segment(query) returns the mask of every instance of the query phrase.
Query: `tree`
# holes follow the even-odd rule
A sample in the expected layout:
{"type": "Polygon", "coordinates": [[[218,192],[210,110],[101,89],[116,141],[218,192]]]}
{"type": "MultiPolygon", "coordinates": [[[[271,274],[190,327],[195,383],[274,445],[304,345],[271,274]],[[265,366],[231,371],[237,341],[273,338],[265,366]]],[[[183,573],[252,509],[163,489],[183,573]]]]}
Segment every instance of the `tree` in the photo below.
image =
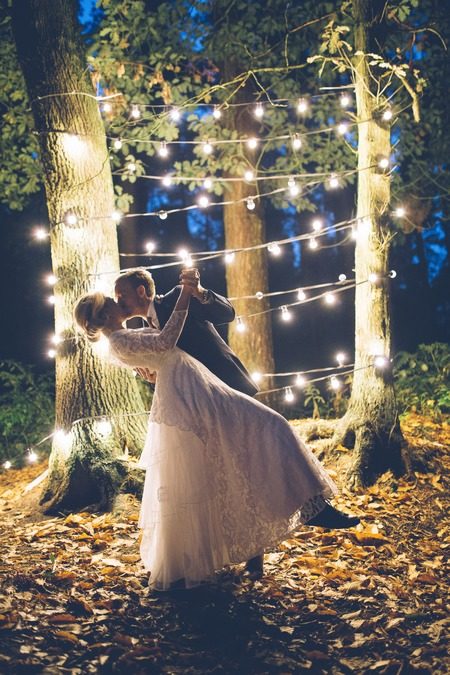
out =
{"type": "Polygon", "coordinates": [[[72,310],[74,303],[83,292],[94,289],[99,279],[111,283],[111,275],[119,269],[116,231],[113,217],[114,197],[104,129],[95,95],[85,64],[76,16],[76,3],[70,0],[14,0],[12,11],[13,31],[33,113],[39,143],[49,217],[53,272],[57,279],[55,287],[55,332],[61,338],[56,361],[56,429],[50,461],[49,479],[41,499],[48,511],[71,509],[96,503],[99,507],[108,507],[125,472],[124,465],[118,455],[139,449],[143,439],[144,419],[138,416],[123,419],[123,409],[143,414],[143,406],[133,375],[105,363],[85,341],[77,337],[73,329],[72,310]]]}

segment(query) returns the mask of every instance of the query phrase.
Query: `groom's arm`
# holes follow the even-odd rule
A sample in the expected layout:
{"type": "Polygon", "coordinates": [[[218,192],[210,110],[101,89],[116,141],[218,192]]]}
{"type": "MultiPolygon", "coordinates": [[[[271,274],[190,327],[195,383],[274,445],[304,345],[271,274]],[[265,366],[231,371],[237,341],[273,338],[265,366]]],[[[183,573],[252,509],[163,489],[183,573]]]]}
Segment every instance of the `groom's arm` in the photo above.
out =
{"type": "Polygon", "coordinates": [[[181,282],[191,287],[192,293],[190,311],[190,315],[198,320],[208,321],[214,324],[229,323],[235,319],[235,311],[228,299],[220,295],[209,289],[204,288],[201,284],[200,279],[200,274],[197,268],[186,268],[181,271],[180,278],[181,282]]]}

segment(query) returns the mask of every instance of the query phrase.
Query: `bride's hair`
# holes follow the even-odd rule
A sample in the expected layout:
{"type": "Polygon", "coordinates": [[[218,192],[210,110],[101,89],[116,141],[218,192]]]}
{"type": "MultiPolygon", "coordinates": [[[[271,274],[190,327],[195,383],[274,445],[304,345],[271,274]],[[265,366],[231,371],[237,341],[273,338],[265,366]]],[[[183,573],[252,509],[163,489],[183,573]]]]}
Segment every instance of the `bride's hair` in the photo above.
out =
{"type": "Polygon", "coordinates": [[[100,339],[102,328],[105,326],[106,316],[104,309],[106,297],[102,292],[97,291],[86,294],[79,299],[74,308],[74,316],[75,320],[78,325],[86,335],[89,341],[96,342],[100,339]]]}

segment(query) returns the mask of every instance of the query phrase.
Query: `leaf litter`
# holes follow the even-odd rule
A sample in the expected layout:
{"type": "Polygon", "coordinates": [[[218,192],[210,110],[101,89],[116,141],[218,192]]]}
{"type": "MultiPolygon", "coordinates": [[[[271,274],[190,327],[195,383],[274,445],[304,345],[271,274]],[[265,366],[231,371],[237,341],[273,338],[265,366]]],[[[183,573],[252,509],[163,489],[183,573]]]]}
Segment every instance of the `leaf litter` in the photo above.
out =
{"type": "Polygon", "coordinates": [[[25,496],[24,489],[45,467],[35,466],[0,474],[0,673],[134,673],[285,673],[378,673],[384,675],[449,673],[450,667],[448,636],[450,609],[446,576],[450,543],[448,453],[450,426],[445,423],[438,424],[417,415],[410,415],[402,425],[409,444],[427,457],[427,467],[398,480],[388,473],[373,487],[351,494],[343,487],[336,505],[359,515],[363,521],[353,532],[304,527],[265,556],[265,575],[260,581],[251,581],[238,565],[218,573],[215,582],[193,590],[158,593],[148,589],[148,576],[140,562],[137,522],[139,503],[132,495],[120,495],[113,513],[96,514],[88,511],[57,517],[44,517],[37,507],[37,489],[25,496]]]}

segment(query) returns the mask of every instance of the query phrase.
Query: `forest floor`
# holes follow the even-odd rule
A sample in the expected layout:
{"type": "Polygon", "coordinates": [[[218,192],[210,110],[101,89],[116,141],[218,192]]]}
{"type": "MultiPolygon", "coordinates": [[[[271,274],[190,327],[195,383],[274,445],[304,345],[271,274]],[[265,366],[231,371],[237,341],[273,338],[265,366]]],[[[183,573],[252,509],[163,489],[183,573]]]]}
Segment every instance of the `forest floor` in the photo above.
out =
{"type": "Polygon", "coordinates": [[[305,527],[266,556],[266,573],[259,582],[246,578],[239,567],[218,574],[215,583],[191,591],[151,592],[139,558],[137,521],[140,502],[130,495],[120,495],[113,513],[98,514],[87,512],[58,517],[44,517],[36,507],[40,487],[25,492],[26,486],[46,468],[43,464],[0,474],[0,673],[80,673],[179,673],[188,674],[221,673],[261,674],[270,673],[373,673],[389,675],[412,673],[442,674],[450,672],[448,633],[450,612],[444,571],[450,545],[449,506],[449,464],[450,426],[411,414],[402,424],[409,445],[425,457],[428,465],[397,481],[388,473],[376,486],[354,494],[343,489],[336,505],[361,517],[363,523],[352,531],[336,531],[305,527]]]}

